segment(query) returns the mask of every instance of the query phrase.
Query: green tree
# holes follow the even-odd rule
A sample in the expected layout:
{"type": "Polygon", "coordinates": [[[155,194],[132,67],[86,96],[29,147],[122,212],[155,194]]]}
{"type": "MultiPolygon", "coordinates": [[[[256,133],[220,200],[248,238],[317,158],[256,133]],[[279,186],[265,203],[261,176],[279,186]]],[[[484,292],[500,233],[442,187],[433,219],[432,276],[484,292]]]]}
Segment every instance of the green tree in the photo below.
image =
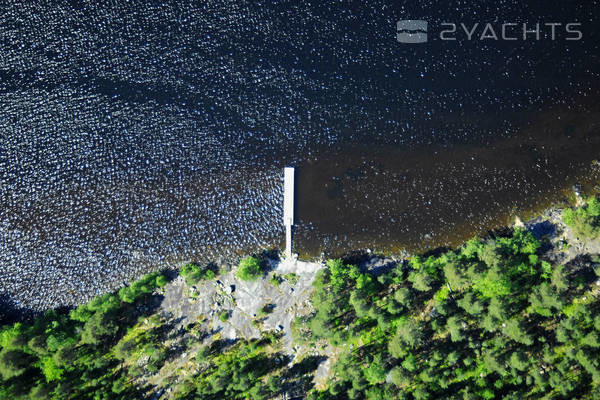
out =
{"type": "Polygon", "coordinates": [[[394,299],[400,304],[407,307],[410,306],[410,301],[412,297],[409,289],[404,287],[401,287],[394,292],[394,299]]]}
{"type": "Polygon", "coordinates": [[[480,301],[475,299],[473,293],[467,292],[462,298],[457,300],[458,306],[462,308],[470,315],[476,316],[481,314],[484,308],[480,301]]]}
{"type": "Polygon", "coordinates": [[[496,266],[489,269],[481,274],[478,274],[473,281],[473,288],[478,291],[483,298],[494,298],[509,295],[511,292],[511,284],[507,277],[501,272],[500,268],[496,266]]]}
{"type": "Polygon", "coordinates": [[[68,344],[62,346],[54,353],[53,357],[54,363],[58,366],[70,366],[77,358],[77,354],[75,350],[72,345],[68,344]]]}
{"type": "Polygon", "coordinates": [[[457,260],[453,260],[445,264],[443,268],[444,275],[452,290],[462,290],[468,285],[468,281],[464,275],[461,271],[457,260]]]}
{"type": "Polygon", "coordinates": [[[220,315],[219,317],[220,321],[225,322],[229,319],[229,312],[225,311],[223,311],[220,315]]]}
{"type": "Polygon", "coordinates": [[[528,359],[523,352],[517,351],[511,353],[509,360],[509,365],[513,368],[519,371],[525,371],[528,367],[529,364],[528,359]]]}
{"type": "Polygon", "coordinates": [[[65,370],[55,361],[57,357],[56,356],[57,352],[53,357],[45,357],[41,359],[41,369],[44,376],[47,382],[50,382],[58,380],[61,378],[65,370]]]}
{"type": "Polygon", "coordinates": [[[409,276],[409,281],[413,283],[413,288],[420,291],[428,291],[432,289],[432,285],[433,279],[426,270],[422,270],[420,271],[416,271],[412,272],[409,276]]]}
{"type": "Polygon", "coordinates": [[[364,371],[364,375],[367,381],[372,385],[376,384],[381,383],[385,380],[386,374],[385,364],[384,363],[382,354],[378,352],[373,358],[373,359],[369,365],[364,371]]]}
{"type": "Polygon", "coordinates": [[[194,263],[189,263],[181,268],[180,273],[190,287],[196,284],[200,281],[207,280],[212,280],[215,276],[215,272],[207,266],[203,268],[198,265],[194,263]]]}
{"type": "Polygon", "coordinates": [[[551,279],[551,284],[555,287],[557,291],[562,292],[568,289],[569,285],[568,284],[567,276],[564,270],[564,266],[560,265],[554,267],[552,272],[551,279]]]}
{"type": "Polygon", "coordinates": [[[38,400],[47,399],[51,398],[52,388],[52,387],[44,383],[40,383],[32,388],[29,394],[29,398],[31,399],[38,400]]]}
{"type": "Polygon", "coordinates": [[[502,330],[504,334],[505,334],[516,342],[521,343],[527,345],[531,345],[533,342],[532,338],[527,334],[519,320],[515,319],[510,320],[506,321],[502,330]]]}
{"type": "Polygon", "coordinates": [[[46,337],[42,335],[36,335],[30,339],[28,343],[28,347],[32,349],[38,356],[47,354],[47,352],[46,337]]]}
{"type": "Polygon", "coordinates": [[[405,387],[410,384],[412,380],[410,375],[403,368],[399,367],[394,367],[390,372],[390,379],[393,384],[398,387],[405,387]]]}
{"type": "Polygon", "coordinates": [[[117,332],[119,328],[114,319],[114,316],[106,313],[98,312],[87,320],[84,326],[81,338],[83,343],[92,344],[99,344],[105,337],[112,336],[117,332]]]}
{"type": "Polygon", "coordinates": [[[23,323],[18,322],[13,325],[8,327],[3,327],[0,331],[0,347],[7,349],[17,349],[21,348],[26,344],[28,340],[27,329],[23,323]]]}
{"type": "Polygon", "coordinates": [[[451,340],[454,342],[457,342],[462,340],[465,339],[465,335],[462,332],[461,322],[457,316],[453,316],[447,319],[447,328],[451,336],[451,340]]]}
{"type": "Polygon", "coordinates": [[[157,287],[164,287],[168,282],[167,278],[163,275],[162,274],[156,277],[156,282],[155,282],[157,287]]]}
{"type": "Polygon", "coordinates": [[[364,297],[357,291],[355,291],[350,294],[349,302],[353,307],[357,317],[361,318],[370,314],[371,307],[364,297]]]}
{"type": "Polygon", "coordinates": [[[125,392],[128,388],[127,378],[124,376],[113,382],[111,389],[113,393],[118,394],[125,392]]]}
{"type": "Polygon", "coordinates": [[[495,241],[488,241],[482,246],[478,250],[478,255],[479,259],[485,263],[488,267],[495,268],[499,267],[502,261],[502,257],[499,252],[500,250],[499,246],[497,246],[495,241]]]}
{"type": "Polygon", "coordinates": [[[398,338],[402,343],[411,347],[415,347],[421,342],[422,332],[417,322],[411,318],[403,318],[399,324],[394,338],[398,338]]]}
{"type": "Polygon", "coordinates": [[[260,264],[260,261],[255,257],[246,257],[240,261],[237,269],[236,276],[240,279],[246,281],[254,281],[258,279],[262,276],[264,272],[260,264]]]}
{"type": "Polygon", "coordinates": [[[552,316],[554,310],[561,310],[564,304],[559,295],[547,282],[544,282],[536,287],[534,287],[529,297],[529,301],[532,307],[535,312],[546,317],[552,316]]]}
{"type": "Polygon", "coordinates": [[[600,202],[594,197],[590,197],[584,206],[574,209],[566,209],[563,213],[563,220],[573,231],[577,235],[583,238],[597,238],[600,234],[600,202]]]}
{"type": "Polygon", "coordinates": [[[24,373],[30,366],[32,359],[33,358],[21,350],[7,349],[3,349],[0,353],[0,375],[2,375],[3,379],[7,380],[11,378],[16,377],[24,373]]]}
{"type": "Polygon", "coordinates": [[[592,331],[587,334],[586,335],[582,340],[582,344],[591,347],[596,348],[600,347],[600,341],[597,333],[592,331]]]}

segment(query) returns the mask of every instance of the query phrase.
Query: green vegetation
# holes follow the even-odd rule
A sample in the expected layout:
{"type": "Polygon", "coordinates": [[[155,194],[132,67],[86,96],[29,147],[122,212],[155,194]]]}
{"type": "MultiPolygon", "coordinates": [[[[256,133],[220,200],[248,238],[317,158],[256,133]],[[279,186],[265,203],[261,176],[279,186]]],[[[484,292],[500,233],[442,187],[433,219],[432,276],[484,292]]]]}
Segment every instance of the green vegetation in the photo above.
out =
{"type": "Polygon", "coordinates": [[[266,304],[258,311],[257,316],[257,318],[263,318],[267,316],[268,314],[272,313],[275,307],[275,305],[271,304],[266,304]]]}
{"type": "Polygon", "coordinates": [[[211,400],[234,399],[249,399],[258,400],[275,398],[292,384],[295,389],[302,392],[310,387],[313,372],[320,361],[320,357],[306,357],[291,368],[286,366],[290,359],[279,351],[279,337],[275,334],[268,334],[258,340],[240,341],[231,346],[227,346],[224,341],[218,340],[210,345],[199,350],[195,359],[199,372],[186,378],[174,388],[174,399],[196,399],[211,400]]]}
{"type": "Polygon", "coordinates": [[[263,268],[259,259],[255,257],[247,257],[241,260],[237,268],[236,276],[240,279],[246,281],[254,281],[262,277],[264,273],[263,268]]]}
{"type": "Polygon", "coordinates": [[[227,311],[223,311],[220,315],[219,317],[220,321],[225,322],[229,319],[230,315],[231,314],[227,311]]]}
{"type": "Polygon", "coordinates": [[[273,286],[278,287],[285,279],[292,286],[294,286],[298,281],[299,277],[298,275],[294,273],[289,273],[284,275],[276,274],[278,273],[273,273],[273,274],[269,281],[273,286]]]}
{"type": "MultiPolygon", "coordinates": [[[[167,282],[167,278],[161,273],[152,273],[143,277],[139,280],[134,282],[129,286],[126,286],[120,289],[118,293],[118,298],[123,302],[131,304],[141,297],[152,292],[155,288],[165,286],[167,282]]],[[[93,301],[100,301],[98,298],[93,301]]]]}
{"type": "Polygon", "coordinates": [[[327,390],[312,390],[309,399],[446,399],[597,398],[600,394],[600,308],[597,299],[599,291],[594,284],[597,278],[591,269],[571,272],[540,259],[538,252],[540,245],[529,233],[517,230],[512,237],[485,241],[471,240],[458,250],[426,257],[414,257],[404,266],[378,277],[363,273],[354,265],[346,265],[340,260],[330,260],[316,278],[312,299],[316,311],[296,328],[298,338],[311,344],[327,343],[334,348],[328,352],[339,354],[327,390]]]}
{"type": "Polygon", "coordinates": [[[600,237],[600,203],[596,197],[591,197],[586,202],[585,206],[573,209],[568,209],[564,211],[563,216],[564,221],[573,231],[576,235],[582,238],[590,238],[592,239],[600,237]]]}
{"type": "Polygon", "coordinates": [[[214,266],[210,265],[203,268],[193,263],[189,263],[180,269],[180,274],[186,281],[187,285],[192,286],[196,284],[201,281],[214,279],[216,275],[216,269],[214,266]]]}
{"type": "Polygon", "coordinates": [[[30,322],[4,326],[0,331],[0,399],[127,399],[136,398],[137,388],[131,384],[127,374],[142,373],[123,368],[123,359],[141,357],[142,352],[147,359],[145,369],[151,370],[161,364],[167,355],[160,345],[160,329],[148,328],[142,331],[133,327],[146,318],[139,308],[154,290],[166,284],[167,278],[161,273],[151,273],[129,286],[123,288],[116,294],[108,294],[95,298],[87,304],[78,307],[69,313],[50,311],[30,322]]]}
{"type": "Polygon", "coordinates": [[[271,284],[276,287],[279,287],[283,280],[282,276],[276,273],[273,273],[273,274],[269,281],[270,283],[271,284]]]}
{"type": "Polygon", "coordinates": [[[299,277],[297,274],[293,273],[288,273],[283,276],[284,279],[287,280],[290,285],[293,286],[298,282],[299,277]]]}

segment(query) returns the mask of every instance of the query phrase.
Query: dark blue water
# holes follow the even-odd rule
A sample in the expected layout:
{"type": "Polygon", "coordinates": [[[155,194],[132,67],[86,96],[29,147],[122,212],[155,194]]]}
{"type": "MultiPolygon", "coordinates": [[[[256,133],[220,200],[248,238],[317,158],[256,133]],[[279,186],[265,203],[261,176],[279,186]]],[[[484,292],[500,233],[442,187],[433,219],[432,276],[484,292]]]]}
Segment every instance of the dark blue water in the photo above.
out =
{"type": "Polygon", "coordinates": [[[5,2],[0,8],[0,296],[12,306],[36,309],[76,303],[117,286],[144,272],[186,260],[234,259],[237,254],[278,245],[281,237],[281,166],[292,165],[299,167],[298,251],[314,255],[323,251],[334,254],[373,243],[382,248],[396,248],[437,237],[441,225],[447,230],[472,221],[471,226],[489,227],[492,213],[517,207],[530,207],[585,175],[598,150],[598,17],[600,9],[597,1],[514,1],[476,2],[332,1],[241,2],[209,1],[198,4],[129,2],[5,2]],[[581,23],[582,41],[567,41],[563,25],[552,42],[543,27],[541,41],[468,40],[460,31],[455,42],[442,42],[438,37],[441,22],[479,24],[478,37],[486,23],[581,23]],[[403,19],[424,19],[430,22],[429,43],[409,45],[396,42],[396,21],[403,19]]]}

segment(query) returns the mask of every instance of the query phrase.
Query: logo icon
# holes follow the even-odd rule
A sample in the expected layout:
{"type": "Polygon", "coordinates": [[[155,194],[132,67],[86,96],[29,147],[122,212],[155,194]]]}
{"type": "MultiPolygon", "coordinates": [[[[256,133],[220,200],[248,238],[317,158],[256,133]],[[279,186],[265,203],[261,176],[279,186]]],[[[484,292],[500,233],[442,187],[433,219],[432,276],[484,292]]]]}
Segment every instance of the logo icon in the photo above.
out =
{"type": "Polygon", "coordinates": [[[397,38],[398,42],[405,43],[423,43],[427,42],[428,38],[427,32],[428,28],[428,24],[427,21],[421,20],[402,20],[397,22],[397,38]]]}

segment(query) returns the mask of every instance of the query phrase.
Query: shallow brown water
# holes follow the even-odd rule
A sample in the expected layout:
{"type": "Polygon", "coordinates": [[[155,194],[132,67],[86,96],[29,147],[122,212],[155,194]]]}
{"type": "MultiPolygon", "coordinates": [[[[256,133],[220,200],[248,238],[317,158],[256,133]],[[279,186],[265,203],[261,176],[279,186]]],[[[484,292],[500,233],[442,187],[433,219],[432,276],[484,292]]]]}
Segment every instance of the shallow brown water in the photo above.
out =
{"type": "Polygon", "coordinates": [[[418,251],[433,247],[455,245],[475,235],[480,235],[512,221],[516,215],[526,216],[562,200],[573,185],[593,186],[599,176],[591,161],[600,158],[600,112],[580,114],[555,110],[542,115],[510,137],[483,145],[433,146],[409,151],[383,147],[367,149],[358,147],[348,148],[339,153],[300,164],[297,174],[297,203],[298,225],[295,238],[297,251],[305,255],[338,255],[350,250],[364,248],[396,253],[401,250],[418,251]]]}

